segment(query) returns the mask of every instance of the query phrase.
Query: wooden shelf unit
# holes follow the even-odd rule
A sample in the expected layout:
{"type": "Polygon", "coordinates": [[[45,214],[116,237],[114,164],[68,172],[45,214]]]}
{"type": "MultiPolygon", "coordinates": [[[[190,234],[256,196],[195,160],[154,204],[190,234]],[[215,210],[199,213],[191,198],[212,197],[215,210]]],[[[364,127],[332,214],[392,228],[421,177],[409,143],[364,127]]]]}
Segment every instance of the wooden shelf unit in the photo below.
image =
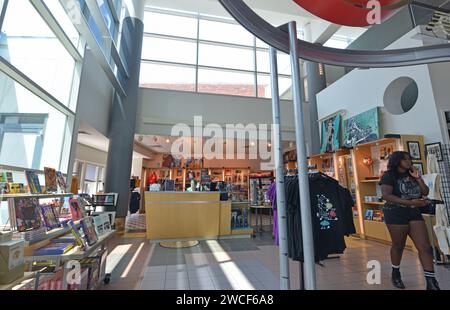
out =
{"type": "MultiPolygon", "coordinates": [[[[380,210],[385,202],[365,202],[365,196],[380,196],[379,181],[379,177],[381,177],[379,170],[387,164],[387,159],[375,158],[373,155],[380,154],[384,147],[389,148],[393,151],[408,151],[407,142],[412,141],[419,142],[422,160],[415,160],[414,163],[422,163],[425,173],[425,167],[424,140],[423,136],[409,135],[403,135],[398,138],[385,138],[369,143],[358,145],[351,150],[351,154],[353,158],[353,162],[355,169],[356,191],[356,202],[358,209],[358,222],[362,224],[361,231],[361,237],[375,240],[387,243],[391,243],[391,239],[385,223],[371,220],[364,219],[365,215],[367,209],[380,210]],[[374,164],[370,166],[364,165],[363,160],[367,157],[373,158],[374,164]]],[[[412,242],[408,237],[407,246],[412,247],[412,242]]]]}

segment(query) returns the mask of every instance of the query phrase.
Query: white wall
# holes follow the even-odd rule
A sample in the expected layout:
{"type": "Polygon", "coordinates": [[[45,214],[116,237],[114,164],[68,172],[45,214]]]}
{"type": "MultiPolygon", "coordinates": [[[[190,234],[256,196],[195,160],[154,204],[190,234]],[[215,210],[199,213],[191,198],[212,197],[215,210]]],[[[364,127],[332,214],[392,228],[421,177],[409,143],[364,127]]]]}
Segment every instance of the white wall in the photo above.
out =
{"type": "Polygon", "coordinates": [[[95,129],[104,136],[108,137],[109,124],[110,114],[112,103],[113,88],[104,72],[97,63],[92,53],[89,49],[86,49],[83,65],[78,101],[77,112],[77,118],[95,129]]]}
{"type": "Polygon", "coordinates": [[[106,166],[107,158],[108,153],[103,151],[81,144],[77,144],[76,154],[75,157],[77,160],[84,161],[101,165],[106,166]]]}
{"type": "MultiPolygon", "coordinates": [[[[172,126],[179,123],[183,123],[189,125],[193,125],[194,120],[194,116],[203,115],[203,125],[210,123],[216,123],[220,125],[231,124],[272,124],[272,115],[271,100],[256,98],[252,98],[207,94],[202,94],[185,92],[161,90],[145,89],[140,89],[138,117],[136,133],[145,135],[149,134],[170,135],[172,126]]],[[[293,105],[291,101],[282,101],[281,106],[282,128],[284,140],[293,140],[295,137],[295,133],[293,111],[293,105]]]]}
{"type": "MultiPolygon", "coordinates": [[[[393,115],[384,110],[381,117],[383,133],[400,134],[411,134],[424,135],[426,142],[442,141],[442,136],[435,104],[435,97],[427,65],[407,67],[363,70],[356,69],[340,79],[317,95],[319,118],[323,118],[341,109],[348,110],[344,118],[348,118],[378,106],[383,106],[384,93],[388,85],[397,78],[405,76],[410,77],[417,82],[419,89],[419,97],[415,106],[408,112],[402,115],[393,115]]],[[[388,48],[390,49],[420,46],[422,42],[411,38],[417,31],[413,30],[388,48]]]]}
{"type": "Polygon", "coordinates": [[[450,63],[443,63],[441,64],[431,64],[427,67],[429,67],[430,75],[433,87],[434,95],[437,108],[438,117],[440,121],[443,140],[445,143],[450,144],[450,138],[448,134],[447,124],[445,118],[444,112],[450,112],[450,89],[449,85],[450,81],[450,63]]]}

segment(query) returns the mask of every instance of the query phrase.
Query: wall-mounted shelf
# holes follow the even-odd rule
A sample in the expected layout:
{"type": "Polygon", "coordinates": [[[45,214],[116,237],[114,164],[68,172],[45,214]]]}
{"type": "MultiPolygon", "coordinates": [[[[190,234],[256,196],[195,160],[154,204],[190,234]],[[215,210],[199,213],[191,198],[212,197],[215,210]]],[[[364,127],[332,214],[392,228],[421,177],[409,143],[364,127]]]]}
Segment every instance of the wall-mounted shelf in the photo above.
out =
{"type": "Polygon", "coordinates": [[[370,179],[366,180],[362,180],[361,183],[376,183],[380,182],[380,179],[370,179]]]}
{"type": "Polygon", "coordinates": [[[385,202],[365,202],[364,200],[363,204],[370,205],[379,205],[384,206],[385,204],[385,202]]]}

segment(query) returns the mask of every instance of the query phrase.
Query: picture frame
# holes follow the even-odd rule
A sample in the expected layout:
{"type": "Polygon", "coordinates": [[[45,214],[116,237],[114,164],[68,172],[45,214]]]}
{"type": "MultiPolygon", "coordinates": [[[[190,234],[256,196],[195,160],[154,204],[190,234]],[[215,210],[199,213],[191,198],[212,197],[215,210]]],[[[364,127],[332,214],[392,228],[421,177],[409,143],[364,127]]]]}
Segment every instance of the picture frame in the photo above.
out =
{"type": "Polygon", "coordinates": [[[437,143],[433,143],[427,144],[425,146],[426,154],[427,158],[429,154],[435,154],[438,161],[438,162],[442,162],[443,160],[442,150],[442,146],[440,142],[435,142],[437,143]]]}
{"type": "Polygon", "coordinates": [[[421,154],[420,143],[416,141],[407,141],[408,152],[410,155],[412,160],[422,160],[421,154]]]}
{"type": "Polygon", "coordinates": [[[422,175],[424,174],[423,165],[422,163],[413,163],[413,166],[419,170],[421,176],[422,175]]]}

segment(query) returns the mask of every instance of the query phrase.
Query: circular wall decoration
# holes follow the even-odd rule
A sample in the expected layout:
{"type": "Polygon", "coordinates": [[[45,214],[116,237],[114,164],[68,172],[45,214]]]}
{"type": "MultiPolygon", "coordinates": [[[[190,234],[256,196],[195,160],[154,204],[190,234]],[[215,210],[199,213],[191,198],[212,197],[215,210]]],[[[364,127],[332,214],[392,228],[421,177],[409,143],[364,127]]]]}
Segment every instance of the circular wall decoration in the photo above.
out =
{"type": "Polygon", "coordinates": [[[400,77],[389,84],[385,92],[384,97],[384,105],[387,111],[392,114],[396,115],[400,115],[406,113],[412,109],[416,104],[418,100],[419,91],[417,83],[412,78],[406,77],[400,77]]]}
{"type": "MultiPolygon", "coordinates": [[[[368,26],[369,24],[367,16],[373,7],[370,3],[374,2],[370,0],[327,0],[323,1],[315,0],[294,0],[297,4],[306,10],[315,15],[330,22],[341,25],[360,27],[368,26]]],[[[412,0],[378,0],[380,5],[381,22],[392,16],[402,7],[410,3],[412,0]]]]}

